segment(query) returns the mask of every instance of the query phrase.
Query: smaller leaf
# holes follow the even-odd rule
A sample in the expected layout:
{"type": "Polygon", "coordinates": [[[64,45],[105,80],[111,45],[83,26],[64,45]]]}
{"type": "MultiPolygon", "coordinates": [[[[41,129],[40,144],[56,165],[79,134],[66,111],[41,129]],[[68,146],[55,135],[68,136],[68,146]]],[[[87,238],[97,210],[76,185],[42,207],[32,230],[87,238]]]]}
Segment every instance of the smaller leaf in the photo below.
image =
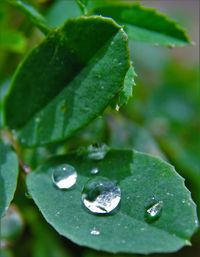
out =
{"type": "Polygon", "coordinates": [[[187,35],[184,29],[182,28],[173,20],[151,8],[147,8],[140,5],[136,3],[122,3],[115,3],[110,5],[99,7],[91,11],[95,14],[102,14],[100,15],[111,17],[117,21],[121,24],[125,25],[125,29],[127,33],[130,38],[136,41],[140,41],[155,44],[166,46],[182,46],[191,42],[187,35]]]}
{"type": "Polygon", "coordinates": [[[0,193],[0,217],[2,217],[6,211],[9,206],[10,203],[13,198],[15,190],[16,190],[18,174],[18,162],[16,154],[6,145],[0,142],[0,193]]]}
{"type": "Polygon", "coordinates": [[[18,8],[30,19],[32,23],[38,27],[44,34],[48,34],[51,29],[48,25],[45,19],[35,8],[28,4],[23,2],[24,1],[18,0],[7,0],[8,2],[18,8]]]}
{"type": "Polygon", "coordinates": [[[132,97],[133,87],[135,84],[135,82],[134,77],[137,76],[132,65],[130,65],[130,67],[127,72],[124,81],[124,85],[122,90],[117,95],[113,100],[111,104],[112,107],[116,109],[116,105],[117,106],[118,106],[117,108],[119,108],[128,103],[129,98],[132,97]]]}

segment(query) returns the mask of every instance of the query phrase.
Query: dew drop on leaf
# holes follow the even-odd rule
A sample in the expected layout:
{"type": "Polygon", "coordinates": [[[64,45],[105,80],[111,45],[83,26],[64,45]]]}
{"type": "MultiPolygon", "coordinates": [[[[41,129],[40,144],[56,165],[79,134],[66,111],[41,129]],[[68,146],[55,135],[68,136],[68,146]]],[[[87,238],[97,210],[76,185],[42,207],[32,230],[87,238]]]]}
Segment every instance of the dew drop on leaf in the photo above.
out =
{"type": "Polygon", "coordinates": [[[90,232],[91,235],[95,235],[96,236],[100,235],[100,231],[96,229],[98,228],[94,227],[93,227],[90,232]]]}
{"type": "Polygon", "coordinates": [[[116,183],[116,182],[103,177],[97,177],[97,178],[89,180],[85,185],[82,192],[82,200],[84,205],[87,209],[93,213],[102,214],[106,214],[111,212],[119,205],[121,198],[121,192],[120,188],[116,183]]]}
{"type": "Polygon", "coordinates": [[[163,202],[161,201],[157,201],[159,202],[155,203],[147,208],[145,214],[146,220],[149,222],[157,220],[161,215],[161,214],[163,207],[163,202]]]}
{"type": "Polygon", "coordinates": [[[105,144],[100,144],[96,143],[96,144],[89,145],[88,148],[88,158],[94,160],[100,160],[104,159],[104,158],[106,155],[109,149],[107,145],[105,144]]]}
{"type": "Polygon", "coordinates": [[[90,173],[95,175],[95,174],[99,173],[99,169],[97,168],[93,168],[90,172],[90,173]]]}
{"type": "Polygon", "coordinates": [[[60,189],[68,189],[72,187],[76,182],[77,178],[77,173],[74,167],[70,165],[66,164],[62,164],[54,168],[54,170],[52,176],[53,183],[60,189]]]}

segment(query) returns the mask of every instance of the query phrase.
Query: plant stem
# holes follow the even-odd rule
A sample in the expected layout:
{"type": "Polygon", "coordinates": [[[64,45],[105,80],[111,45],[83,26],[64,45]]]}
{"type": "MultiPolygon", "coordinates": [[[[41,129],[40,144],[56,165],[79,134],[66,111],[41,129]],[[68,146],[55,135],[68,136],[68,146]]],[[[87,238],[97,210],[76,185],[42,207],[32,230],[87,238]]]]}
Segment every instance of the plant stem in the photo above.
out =
{"type": "Polygon", "coordinates": [[[17,141],[14,137],[12,133],[8,130],[6,129],[1,131],[2,137],[3,138],[5,138],[12,146],[16,153],[18,157],[20,167],[21,167],[23,171],[27,174],[31,171],[31,169],[28,165],[23,162],[22,157],[21,150],[19,145],[17,141]]]}
{"type": "Polygon", "coordinates": [[[7,0],[8,2],[22,11],[29,19],[33,24],[39,28],[41,32],[43,32],[46,36],[51,30],[51,29],[47,23],[47,22],[43,16],[32,6],[25,3],[20,0],[7,0]]]}

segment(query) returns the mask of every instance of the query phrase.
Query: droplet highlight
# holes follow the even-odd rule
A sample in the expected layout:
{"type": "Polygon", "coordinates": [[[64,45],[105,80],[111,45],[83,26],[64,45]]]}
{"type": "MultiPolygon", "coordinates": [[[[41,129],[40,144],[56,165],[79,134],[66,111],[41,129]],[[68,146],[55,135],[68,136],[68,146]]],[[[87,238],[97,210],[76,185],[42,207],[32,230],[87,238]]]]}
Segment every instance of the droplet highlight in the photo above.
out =
{"type": "Polygon", "coordinates": [[[159,202],[155,203],[147,208],[145,214],[146,219],[149,223],[150,222],[157,220],[161,215],[163,207],[163,202],[161,201],[157,201],[159,202]]]}
{"type": "Polygon", "coordinates": [[[109,149],[109,147],[105,144],[101,144],[95,143],[97,144],[93,144],[89,146],[88,147],[88,158],[94,160],[100,160],[104,159],[104,158],[106,155],[109,149]]]}
{"type": "Polygon", "coordinates": [[[70,165],[66,164],[61,164],[63,165],[60,165],[55,168],[54,169],[52,176],[53,183],[60,189],[68,189],[75,185],[77,178],[77,173],[74,167],[70,165]]]}
{"type": "Polygon", "coordinates": [[[97,236],[100,235],[100,231],[96,229],[98,228],[95,227],[91,229],[90,234],[93,235],[97,236]]]}
{"type": "Polygon", "coordinates": [[[93,213],[100,214],[107,214],[112,212],[119,205],[121,198],[121,192],[120,188],[116,183],[116,182],[103,177],[97,177],[99,178],[92,179],[87,182],[84,187],[82,193],[82,201],[84,205],[87,209],[93,213]]]}
{"type": "Polygon", "coordinates": [[[94,168],[92,169],[91,169],[90,173],[94,175],[99,173],[99,169],[98,168],[94,168]]]}

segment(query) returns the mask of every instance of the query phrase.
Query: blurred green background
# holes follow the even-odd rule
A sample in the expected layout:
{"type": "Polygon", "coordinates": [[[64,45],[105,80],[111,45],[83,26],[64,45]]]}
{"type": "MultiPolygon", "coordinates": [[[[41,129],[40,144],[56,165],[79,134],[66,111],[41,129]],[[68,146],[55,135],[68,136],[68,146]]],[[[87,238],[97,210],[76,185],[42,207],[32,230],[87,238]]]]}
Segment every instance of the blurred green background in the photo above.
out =
{"type": "MultiPolygon", "coordinates": [[[[45,158],[53,154],[67,152],[80,146],[90,144],[91,142],[102,141],[114,147],[132,147],[138,150],[159,156],[174,165],[179,173],[186,179],[185,183],[190,190],[198,208],[198,214],[200,219],[200,97],[199,74],[199,0],[147,0],[140,1],[143,5],[155,8],[175,18],[188,32],[195,45],[176,49],[152,46],[142,43],[130,42],[131,57],[137,74],[133,97],[128,104],[118,112],[108,108],[102,117],[97,118],[94,122],[71,139],[62,145],[55,145],[47,148],[27,149],[21,149],[24,160],[33,168],[45,158]]],[[[82,257],[114,256],[103,253],[98,253],[78,246],[57,234],[45,221],[26,192],[25,183],[25,175],[21,173],[15,198],[7,216],[1,220],[1,257],[11,256],[22,257],[66,257],[71,256],[82,257]]],[[[23,14],[11,7],[2,0],[0,4],[0,124],[2,127],[2,117],[3,99],[7,91],[11,77],[18,64],[26,54],[44,38],[40,31],[31,24],[23,14]]],[[[74,0],[33,0],[28,2],[32,4],[44,14],[51,25],[56,26],[61,24],[68,18],[80,15],[80,11],[74,0]]],[[[165,256],[198,257],[200,253],[200,231],[197,232],[192,239],[192,246],[188,246],[176,253],[163,255],[156,254],[150,256],[165,256]]],[[[114,255],[115,257],[130,255],[114,255]]],[[[92,0],[90,5],[95,4],[92,0]]]]}

